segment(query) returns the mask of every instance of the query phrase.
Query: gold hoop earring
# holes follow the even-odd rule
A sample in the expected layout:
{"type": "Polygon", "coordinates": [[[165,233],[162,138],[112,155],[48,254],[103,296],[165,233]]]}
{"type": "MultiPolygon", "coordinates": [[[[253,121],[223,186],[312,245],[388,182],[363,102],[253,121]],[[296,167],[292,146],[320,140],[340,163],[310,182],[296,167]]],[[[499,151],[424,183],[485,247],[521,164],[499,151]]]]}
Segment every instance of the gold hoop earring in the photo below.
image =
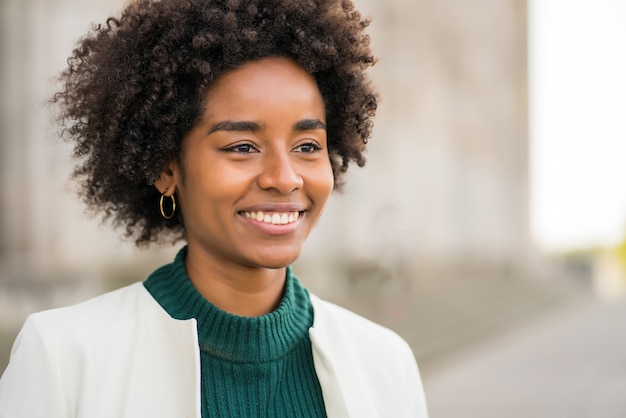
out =
{"type": "Polygon", "coordinates": [[[162,194],[160,198],[159,204],[160,212],[163,218],[167,220],[171,219],[174,215],[176,210],[176,203],[174,195],[166,196],[171,199],[172,209],[171,213],[168,215],[165,213],[164,208],[163,202],[166,195],[162,194]]]}

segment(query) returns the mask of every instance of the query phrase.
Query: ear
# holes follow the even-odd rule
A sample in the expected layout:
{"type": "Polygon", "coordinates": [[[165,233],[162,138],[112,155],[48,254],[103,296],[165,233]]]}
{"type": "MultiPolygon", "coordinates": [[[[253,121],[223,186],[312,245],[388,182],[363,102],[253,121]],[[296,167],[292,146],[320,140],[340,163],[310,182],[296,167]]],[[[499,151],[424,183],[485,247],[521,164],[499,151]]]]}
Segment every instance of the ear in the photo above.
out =
{"type": "Polygon", "coordinates": [[[174,194],[176,190],[177,184],[177,179],[179,177],[175,174],[177,171],[176,163],[171,160],[165,167],[158,178],[154,183],[154,186],[158,189],[160,193],[165,195],[170,196],[174,194]]]}

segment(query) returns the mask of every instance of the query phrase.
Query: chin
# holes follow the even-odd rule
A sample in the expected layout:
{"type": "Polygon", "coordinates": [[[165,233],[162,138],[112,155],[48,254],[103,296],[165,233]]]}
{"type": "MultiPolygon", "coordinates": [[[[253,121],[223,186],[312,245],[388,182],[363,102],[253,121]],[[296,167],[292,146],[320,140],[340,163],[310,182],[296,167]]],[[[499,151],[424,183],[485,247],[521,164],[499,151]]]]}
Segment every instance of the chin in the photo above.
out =
{"type": "Polygon", "coordinates": [[[287,267],[292,263],[264,263],[261,267],[265,269],[276,270],[282,269],[287,267]]]}
{"type": "Polygon", "coordinates": [[[281,269],[286,267],[290,265],[298,259],[300,255],[299,251],[298,253],[294,254],[286,254],[284,253],[277,257],[273,254],[275,256],[269,255],[262,255],[257,259],[255,264],[259,267],[270,269],[281,269]]]}

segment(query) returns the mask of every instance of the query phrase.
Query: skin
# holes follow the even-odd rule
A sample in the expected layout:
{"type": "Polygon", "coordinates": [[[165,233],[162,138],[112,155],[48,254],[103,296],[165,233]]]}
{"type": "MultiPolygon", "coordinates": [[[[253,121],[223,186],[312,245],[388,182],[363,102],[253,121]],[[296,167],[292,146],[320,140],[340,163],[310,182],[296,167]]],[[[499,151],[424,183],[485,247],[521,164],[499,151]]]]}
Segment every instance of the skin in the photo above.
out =
{"type": "Polygon", "coordinates": [[[221,76],[211,87],[206,96],[206,107],[201,119],[183,140],[181,162],[171,161],[154,185],[165,195],[175,194],[184,219],[188,251],[185,263],[191,282],[206,299],[223,310],[241,316],[259,316],[273,311],[280,303],[285,280],[286,267],[298,258],[306,239],[319,218],[333,187],[333,176],[327,148],[325,109],[322,97],[313,78],[293,61],[283,58],[268,58],[246,64],[221,76]],[[298,219],[284,224],[265,223],[247,215],[260,212],[271,215],[278,214],[282,221],[297,214],[298,219]]]}

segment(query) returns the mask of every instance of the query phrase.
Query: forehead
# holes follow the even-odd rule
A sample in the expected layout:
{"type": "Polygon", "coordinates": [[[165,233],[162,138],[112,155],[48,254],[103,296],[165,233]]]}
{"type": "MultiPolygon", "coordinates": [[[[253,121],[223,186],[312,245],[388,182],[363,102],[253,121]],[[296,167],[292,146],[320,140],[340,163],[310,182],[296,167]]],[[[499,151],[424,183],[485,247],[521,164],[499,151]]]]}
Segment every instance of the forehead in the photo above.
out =
{"type": "Polygon", "coordinates": [[[286,58],[267,58],[256,61],[251,61],[222,75],[212,84],[207,93],[207,106],[212,112],[241,109],[253,103],[265,107],[292,107],[296,106],[321,108],[323,112],[323,101],[314,78],[296,63],[286,58]]]}

